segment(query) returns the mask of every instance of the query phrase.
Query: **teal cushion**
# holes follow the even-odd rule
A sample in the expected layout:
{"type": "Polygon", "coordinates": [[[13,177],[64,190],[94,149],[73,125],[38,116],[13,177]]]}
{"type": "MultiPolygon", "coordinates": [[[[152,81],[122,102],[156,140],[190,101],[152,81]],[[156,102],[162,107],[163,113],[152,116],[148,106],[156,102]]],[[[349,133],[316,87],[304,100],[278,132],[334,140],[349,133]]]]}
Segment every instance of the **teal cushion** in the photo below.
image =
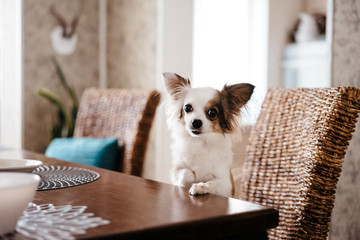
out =
{"type": "Polygon", "coordinates": [[[102,168],[113,170],[117,170],[118,162],[118,138],[55,138],[50,144],[46,150],[45,155],[49,157],[56,158],[68,161],[85,164],[102,168]]]}

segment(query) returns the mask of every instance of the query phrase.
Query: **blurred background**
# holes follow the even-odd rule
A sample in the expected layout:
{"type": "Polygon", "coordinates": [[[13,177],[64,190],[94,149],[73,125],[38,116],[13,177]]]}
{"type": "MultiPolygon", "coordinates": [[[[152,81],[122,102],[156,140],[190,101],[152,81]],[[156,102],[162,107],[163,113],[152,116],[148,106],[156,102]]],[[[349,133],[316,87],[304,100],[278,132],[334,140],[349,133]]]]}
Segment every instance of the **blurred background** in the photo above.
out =
{"type": "MultiPolygon", "coordinates": [[[[162,72],[175,72],[191,79],[194,86],[210,86],[220,89],[225,84],[248,82],[256,85],[256,91],[244,120],[245,130],[242,142],[234,147],[235,155],[233,172],[235,176],[240,170],[248,133],[256,119],[263,98],[270,87],[325,87],[349,85],[360,87],[360,31],[360,2],[347,0],[110,0],[1,0],[0,5],[0,145],[4,147],[19,148],[43,153],[51,140],[49,130],[57,117],[57,111],[53,104],[38,93],[38,88],[45,88],[57,94],[67,106],[71,105],[70,99],[62,89],[56,65],[60,68],[68,84],[73,87],[79,100],[84,89],[91,87],[114,88],[131,88],[162,89],[162,72]]],[[[360,239],[360,199],[358,170],[360,170],[359,150],[354,146],[360,144],[358,127],[348,151],[338,188],[332,220],[330,239],[360,239]]],[[[160,106],[153,127],[145,166],[144,177],[169,183],[168,169],[170,165],[169,134],[160,106]]]]}

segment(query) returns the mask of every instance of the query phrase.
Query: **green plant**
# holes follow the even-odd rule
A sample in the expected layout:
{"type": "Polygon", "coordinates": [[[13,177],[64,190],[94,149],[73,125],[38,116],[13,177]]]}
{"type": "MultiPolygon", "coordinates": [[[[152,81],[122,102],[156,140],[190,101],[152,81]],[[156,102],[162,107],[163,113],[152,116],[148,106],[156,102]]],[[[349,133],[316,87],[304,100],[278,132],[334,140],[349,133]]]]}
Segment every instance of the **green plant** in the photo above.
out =
{"type": "Polygon", "coordinates": [[[79,105],[77,97],[74,88],[70,86],[66,80],[65,76],[56,58],[52,56],[51,61],[55,68],[58,79],[59,78],[61,86],[65,92],[69,97],[71,102],[71,106],[69,112],[65,104],[60,98],[60,97],[46,88],[38,88],[36,92],[38,94],[54,104],[57,109],[57,122],[52,125],[50,129],[50,141],[55,138],[64,137],[72,137],[74,132],[75,122],[79,105]]]}

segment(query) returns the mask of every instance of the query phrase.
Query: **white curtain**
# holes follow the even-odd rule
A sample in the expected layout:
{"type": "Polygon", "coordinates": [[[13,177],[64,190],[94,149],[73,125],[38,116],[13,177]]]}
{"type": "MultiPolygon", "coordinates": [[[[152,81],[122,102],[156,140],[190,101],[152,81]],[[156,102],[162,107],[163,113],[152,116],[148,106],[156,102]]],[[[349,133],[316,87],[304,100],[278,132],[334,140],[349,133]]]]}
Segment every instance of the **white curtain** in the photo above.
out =
{"type": "Polygon", "coordinates": [[[0,3],[0,146],[15,148],[22,148],[22,74],[22,69],[21,65],[22,61],[21,52],[22,48],[21,29],[21,0],[1,0],[0,3]]]}
{"type": "Polygon", "coordinates": [[[254,123],[260,110],[260,107],[267,89],[268,53],[268,12],[269,0],[194,0],[194,36],[193,59],[193,85],[197,87],[204,86],[210,86],[218,89],[222,88],[224,84],[230,84],[246,82],[250,83],[256,86],[252,99],[248,105],[248,111],[243,114],[243,122],[250,125],[254,123]]]}
{"type": "Polygon", "coordinates": [[[195,0],[194,13],[194,28],[193,77],[195,86],[212,86],[220,90],[225,83],[231,84],[242,82],[247,82],[249,77],[249,0],[195,0]]]}

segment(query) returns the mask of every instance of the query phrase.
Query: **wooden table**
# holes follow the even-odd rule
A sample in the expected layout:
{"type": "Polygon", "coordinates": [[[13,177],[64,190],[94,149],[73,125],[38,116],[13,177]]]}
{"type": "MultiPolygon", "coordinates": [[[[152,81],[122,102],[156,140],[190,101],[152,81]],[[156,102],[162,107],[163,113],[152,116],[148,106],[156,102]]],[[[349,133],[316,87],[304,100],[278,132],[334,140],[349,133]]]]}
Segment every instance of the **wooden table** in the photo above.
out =
{"type": "Polygon", "coordinates": [[[37,191],[33,202],[37,204],[51,203],[55,205],[83,205],[88,206],[87,211],[106,220],[110,220],[110,224],[88,229],[84,235],[76,235],[80,239],[110,239],[114,238],[125,239],[197,239],[201,238],[212,239],[236,236],[240,236],[244,239],[266,239],[266,229],[278,226],[278,212],[274,209],[261,206],[240,200],[213,195],[195,196],[189,196],[188,189],[107,170],[89,166],[48,158],[41,154],[24,151],[15,152],[11,151],[0,151],[0,158],[22,158],[37,159],[43,161],[45,165],[55,165],[80,167],[96,171],[101,175],[99,179],[93,182],[78,186],[54,190],[37,191]]]}

